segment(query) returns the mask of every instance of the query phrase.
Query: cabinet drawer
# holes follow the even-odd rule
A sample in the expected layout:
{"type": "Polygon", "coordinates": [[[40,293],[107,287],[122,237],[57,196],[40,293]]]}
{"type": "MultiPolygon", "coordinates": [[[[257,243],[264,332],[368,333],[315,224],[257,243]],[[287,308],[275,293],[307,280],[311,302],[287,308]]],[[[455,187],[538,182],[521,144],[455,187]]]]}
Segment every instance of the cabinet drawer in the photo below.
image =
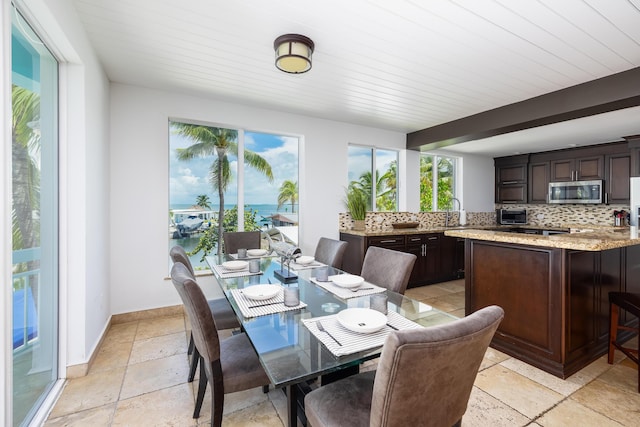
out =
{"type": "Polygon", "coordinates": [[[405,244],[405,236],[377,236],[373,237],[368,237],[368,246],[375,246],[389,248],[393,249],[398,248],[403,248],[405,244]]]}
{"type": "Polygon", "coordinates": [[[433,233],[429,234],[406,235],[406,243],[407,247],[415,245],[427,244],[430,245],[438,245],[439,241],[443,234],[433,233]]]}

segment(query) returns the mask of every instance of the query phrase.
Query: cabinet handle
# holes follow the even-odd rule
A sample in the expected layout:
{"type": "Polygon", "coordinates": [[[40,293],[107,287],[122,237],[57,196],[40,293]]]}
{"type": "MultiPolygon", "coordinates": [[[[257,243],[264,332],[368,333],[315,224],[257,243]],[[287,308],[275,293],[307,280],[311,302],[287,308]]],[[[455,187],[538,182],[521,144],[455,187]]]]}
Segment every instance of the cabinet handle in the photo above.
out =
{"type": "Polygon", "coordinates": [[[421,254],[422,256],[426,256],[426,244],[422,244],[424,245],[421,245],[421,254]]]}
{"type": "Polygon", "coordinates": [[[418,238],[410,238],[410,241],[415,242],[415,241],[419,241],[422,239],[418,238]]]}
{"type": "Polygon", "coordinates": [[[515,184],[519,182],[517,181],[503,181],[502,184],[505,185],[515,184]]]}
{"type": "Polygon", "coordinates": [[[390,239],[392,240],[381,240],[380,243],[394,243],[397,241],[394,239],[390,239]]]}
{"type": "Polygon", "coordinates": [[[609,204],[609,196],[607,191],[605,194],[605,202],[603,203],[608,204],[609,204]]]}
{"type": "Polygon", "coordinates": [[[437,237],[429,237],[428,240],[436,240],[439,238],[437,237]]]}

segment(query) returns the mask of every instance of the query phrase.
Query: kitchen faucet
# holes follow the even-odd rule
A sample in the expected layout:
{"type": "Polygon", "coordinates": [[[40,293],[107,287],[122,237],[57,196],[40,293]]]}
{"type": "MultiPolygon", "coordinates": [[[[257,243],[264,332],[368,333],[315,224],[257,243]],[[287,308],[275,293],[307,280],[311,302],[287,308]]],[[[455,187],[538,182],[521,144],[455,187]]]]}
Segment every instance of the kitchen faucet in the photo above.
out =
{"type": "Polygon", "coordinates": [[[458,203],[458,213],[461,209],[461,204],[460,200],[454,197],[451,201],[451,206],[447,208],[446,212],[445,221],[445,227],[449,227],[449,221],[451,218],[451,213],[455,205],[456,200],[458,203]]]}

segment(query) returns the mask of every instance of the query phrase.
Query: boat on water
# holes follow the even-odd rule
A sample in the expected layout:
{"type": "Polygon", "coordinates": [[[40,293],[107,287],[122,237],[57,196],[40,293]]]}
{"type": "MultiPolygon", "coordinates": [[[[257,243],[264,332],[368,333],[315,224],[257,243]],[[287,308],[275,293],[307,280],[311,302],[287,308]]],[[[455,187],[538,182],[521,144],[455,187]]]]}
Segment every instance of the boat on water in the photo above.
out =
{"type": "Polygon", "coordinates": [[[176,228],[179,233],[183,235],[191,233],[199,230],[202,225],[204,220],[195,215],[192,215],[183,220],[179,223],[176,224],[176,228]]]}
{"type": "Polygon", "coordinates": [[[200,207],[195,206],[189,209],[179,209],[170,211],[170,216],[169,233],[174,238],[183,238],[202,230],[211,225],[214,212],[210,210],[206,210],[200,207]]]}

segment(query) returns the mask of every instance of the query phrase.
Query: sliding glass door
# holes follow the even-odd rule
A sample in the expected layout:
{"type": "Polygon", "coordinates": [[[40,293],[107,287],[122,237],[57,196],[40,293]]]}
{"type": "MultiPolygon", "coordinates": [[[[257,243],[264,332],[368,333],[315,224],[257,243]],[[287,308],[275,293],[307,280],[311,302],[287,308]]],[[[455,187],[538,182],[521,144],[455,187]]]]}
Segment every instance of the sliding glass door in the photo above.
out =
{"type": "Polygon", "coordinates": [[[54,57],[16,9],[12,8],[12,243],[13,274],[12,287],[13,319],[12,323],[13,337],[13,426],[27,425],[58,377],[57,363],[58,349],[58,172],[58,64],[54,57]]]}

